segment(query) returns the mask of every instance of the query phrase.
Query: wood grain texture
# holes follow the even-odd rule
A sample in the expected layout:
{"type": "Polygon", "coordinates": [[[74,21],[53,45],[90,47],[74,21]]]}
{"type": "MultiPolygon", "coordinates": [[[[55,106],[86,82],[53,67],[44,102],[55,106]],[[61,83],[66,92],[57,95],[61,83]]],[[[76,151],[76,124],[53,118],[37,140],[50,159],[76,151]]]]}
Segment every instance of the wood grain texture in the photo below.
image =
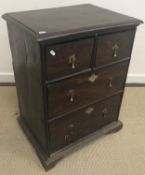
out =
{"type": "Polygon", "coordinates": [[[128,69],[136,26],[143,21],[104,9],[87,4],[75,6],[50,9],[37,10],[24,12],[9,13],[2,16],[7,20],[10,44],[11,48],[14,72],[16,83],[20,112],[20,116],[19,121],[25,132],[34,146],[39,157],[46,170],[53,167],[54,163],[74,149],[95,137],[114,131],[121,129],[122,124],[118,119],[119,112],[123,94],[126,77],[128,69]],[[115,61],[112,60],[112,50],[114,57],[115,61]]]}
{"type": "Polygon", "coordinates": [[[73,152],[74,151],[76,151],[84,146],[97,139],[108,134],[117,132],[118,131],[123,128],[123,124],[120,120],[112,122],[100,129],[95,132],[92,133],[86,136],[81,138],[75,142],[74,142],[70,145],[68,145],[65,147],[56,152],[52,153],[51,156],[47,156],[43,151],[40,146],[35,139],[32,134],[32,133],[27,126],[24,121],[23,118],[19,118],[19,123],[28,139],[34,148],[42,164],[46,171],[47,171],[55,167],[56,164],[67,155],[73,152]]]}
{"type": "Polygon", "coordinates": [[[48,9],[35,10],[22,12],[9,13],[4,15],[3,18],[12,22],[27,30],[41,40],[51,37],[59,37],[62,35],[72,34],[75,33],[82,32],[90,30],[100,30],[106,28],[108,29],[111,28],[123,26],[135,26],[141,23],[143,21],[124,15],[120,14],[116,12],[115,12],[92,5],[88,4],[84,4],[86,5],[79,5],[67,7],[48,9]],[[44,33],[38,33],[42,31],[44,31],[44,33]]]}
{"type": "Polygon", "coordinates": [[[91,72],[74,77],[70,78],[54,84],[48,86],[48,112],[49,118],[57,117],[57,116],[65,114],[67,112],[73,111],[74,109],[79,107],[90,103],[94,101],[99,100],[115,93],[123,88],[125,81],[128,65],[128,61],[127,61],[102,69],[98,70],[94,72],[91,71],[91,72]],[[95,73],[98,77],[92,84],[89,80],[90,76],[95,73]],[[73,90],[74,96],[73,94],[74,101],[70,103],[71,94],[71,90],[73,90]],[[112,86],[113,87],[109,87],[109,83],[111,80],[112,86]]]}
{"type": "Polygon", "coordinates": [[[24,32],[17,28],[13,25],[8,23],[8,27],[10,44],[12,53],[13,63],[14,72],[17,90],[18,99],[19,99],[20,116],[23,117],[34,136],[45,151],[47,152],[47,142],[45,128],[44,107],[43,94],[41,82],[41,66],[40,53],[39,46],[32,36],[28,35],[24,32]]]}
{"type": "Polygon", "coordinates": [[[92,53],[94,42],[93,38],[90,38],[86,39],[82,39],[77,41],[62,43],[64,44],[57,44],[52,46],[48,46],[47,49],[47,78],[50,79],[57,77],[57,78],[68,74],[73,73],[80,71],[84,69],[90,68],[92,57],[92,53]],[[72,64],[69,61],[70,57],[71,59],[72,57],[75,59],[74,62],[74,68],[72,68],[72,64]],[[55,54],[56,55],[51,54],[51,52],[55,54]]]}
{"type": "Polygon", "coordinates": [[[81,138],[97,130],[113,121],[117,120],[117,116],[119,108],[121,97],[120,95],[116,95],[104,101],[92,105],[82,109],[69,115],[49,123],[51,135],[51,150],[52,152],[56,151],[80,138],[81,138]],[[93,110],[89,115],[89,109],[93,109],[93,110]]]}
{"type": "Polygon", "coordinates": [[[128,31],[115,33],[111,33],[113,34],[100,36],[98,38],[98,44],[96,58],[96,67],[105,66],[103,65],[108,64],[112,62],[116,62],[120,60],[121,59],[128,57],[131,57],[131,52],[134,39],[135,31],[136,30],[132,30],[128,31]],[[114,57],[114,50],[115,45],[119,47],[116,50],[116,57],[114,57]]]}
{"type": "MultiPolygon", "coordinates": [[[[1,110],[0,119],[0,156],[1,154],[0,162],[1,175],[49,175],[77,175],[79,171],[80,175],[108,175],[108,168],[109,170],[109,175],[124,175],[128,174],[135,175],[144,175],[145,170],[144,161],[144,156],[143,152],[145,144],[144,136],[145,130],[145,116],[144,118],[145,110],[145,87],[129,87],[125,88],[125,92],[121,109],[120,118],[124,123],[123,129],[118,133],[108,135],[104,135],[105,128],[101,129],[103,134],[103,138],[96,139],[99,134],[98,130],[93,139],[91,139],[90,135],[84,138],[79,140],[79,142],[82,146],[76,152],[76,147],[74,148],[73,144],[76,146],[76,142],[74,142],[66,148],[54,154],[52,158],[65,157],[59,162],[57,162],[56,166],[48,172],[46,173],[41,166],[41,164],[38,159],[32,146],[28,142],[33,140],[33,137],[26,138],[17,122],[17,116],[15,115],[18,111],[16,91],[15,87],[10,87],[0,87],[0,112],[1,110]],[[119,166],[121,162],[123,162],[123,166],[119,166]],[[90,139],[88,143],[86,142],[87,138],[90,139]]],[[[110,129],[113,128],[111,123],[110,129]]],[[[52,162],[55,160],[51,158],[52,162]]]]}

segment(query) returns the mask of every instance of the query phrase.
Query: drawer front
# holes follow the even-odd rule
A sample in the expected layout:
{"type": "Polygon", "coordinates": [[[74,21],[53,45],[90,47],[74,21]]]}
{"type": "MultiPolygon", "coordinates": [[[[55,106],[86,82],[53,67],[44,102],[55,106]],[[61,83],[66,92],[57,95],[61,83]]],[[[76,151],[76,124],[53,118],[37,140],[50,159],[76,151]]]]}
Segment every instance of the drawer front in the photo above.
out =
{"type": "Polygon", "coordinates": [[[47,71],[48,79],[65,75],[86,69],[90,67],[94,39],[92,38],[88,38],[90,39],[84,39],[67,43],[54,45],[47,48],[47,71]]]}
{"type": "Polygon", "coordinates": [[[99,129],[107,124],[116,120],[117,120],[118,116],[120,102],[121,98],[121,94],[118,94],[103,101],[82,109],[69,115],[55,120],[49,124],[50,133],[51,141],[51,151],[54,152],[79,139],[99,129]]]}
{"type": "Polygon", "coordinates": [[[104,65],[107,64],[118,61],[121,59],[132,56],[131,55],[131,52],[134,39],[135,31],[134,30],[123,32],[108,35],[100,36],[98,39],[98,46],[96,56],[96,67],[99,67],[104,65]]]}
{"type": "Polygon", "coordinates": [[[53,84],[48,87],[48,112],[49,118],[52,118],[59,115],[63,115],[64,113],[69,112],[77,108],[82,106],[93,102],[94,101],[99,100],[106,97],[111,95],[117,92],[123,88],[127,71],[129,61],[127,61],[105,68],[101,69],[93,73],[91,72],[61,81],[53,84]]]}

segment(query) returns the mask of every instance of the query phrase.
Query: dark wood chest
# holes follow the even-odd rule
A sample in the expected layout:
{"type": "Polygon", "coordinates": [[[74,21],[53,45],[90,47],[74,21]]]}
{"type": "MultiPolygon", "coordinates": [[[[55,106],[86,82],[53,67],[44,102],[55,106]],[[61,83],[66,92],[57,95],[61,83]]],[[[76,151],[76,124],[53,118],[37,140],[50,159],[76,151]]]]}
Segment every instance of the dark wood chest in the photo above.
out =
{"type": "Polygon", "coordinates": [[[91,140],[95,139],[101,135],[117,131],[122,128],[122,123],[118,119],[125,83],[133,45],[136,28],[143,21],[88,4],[84,5],[49,9],[29,11],[4,14],[3,17],[7,22],[10,44],[11,48],[14,72],[17,90],[20,113],[19,121],[26,134],[36,150],[46,170],[52,167],[58,160],[71,151],[78,148],[91,140]]]}

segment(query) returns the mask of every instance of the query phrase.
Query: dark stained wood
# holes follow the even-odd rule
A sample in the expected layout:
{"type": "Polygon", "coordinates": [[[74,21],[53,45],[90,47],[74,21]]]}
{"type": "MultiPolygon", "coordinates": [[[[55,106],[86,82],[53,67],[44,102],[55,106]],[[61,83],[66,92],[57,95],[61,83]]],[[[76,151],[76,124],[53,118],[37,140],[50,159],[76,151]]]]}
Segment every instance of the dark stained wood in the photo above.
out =
{"type": "Polygon", "coordinates": [[[19,123],[23,130],[25,135],[27,136],[28,141],[30,141],[30,142],[36,151],[37,154],[40,159],[40,160],[46,171],[50,170],[50,169],[54,168],[55,164],[59,161],[65,156],[83,147],[84,146],[88,145],[90,142],[95,140],[101,137],[102,136],[112,133],[114,133],[118,131],[123,128],[123,124],[122,122],[118,120],[110,123],[104,127],[100,129],[95,132],[84,137],[83,137],[70,145],[67,146],[56,152],[51,154],[51,157],[50,157],[45,154],[40,146],[32,134],[32,133],[29,129],[25,123],[25,122],[21,116],[20,118],[18,118],[19,123]]]}
{"type": "Polygon", "coordinates": [[[57,77],[65,75],[86,69],[90,67],[92,54],[93,44],[93,38],[88,38],[90,39],[83,39],[76,41],[61,44],[57,44],[52,46],[48,46],[47,49],[47,75],[48,79],[55,77],[57,77]],[[70,58],[74,58],[74,68],[72,68],[72,64],[69,61],[70,58]],[[81,49],[81,53],[80,51],[81,49]]]}
{"type": "Polygon", "coordinates": [[[145,83],[126,83],[126,87],[145,87],[145,83]]]}
{"type": "MultiPolygon", "coordinates": [[[[125,86],[128,87],[145,87],[145,84],[143,83],[126,83],[125,86]]],[[[9,82],[7,83],[0,83],[0,86],[16,86],[16,84],[14,83],[9,82]]]]}
{"type": "Polygon", "coordinates": [[[57,117],[57,116],[65,114],[67,112],[73,111],[75,109],[79,107],[100,99],[113,94],[122,89],[124,85],[128,66],[128,61],[117,64],[116,64],[110,67],[109,67],[85,74],[70,78],[54,84],[48,86],[48,112],[49,118],[57,117]],[[89,77],[93,75],[95,73],[98,77],[94,83],[93,81],[93,83],[89,81],[89,77]],[[71,94],[71,90],[75,91],[73,96],[74,100],[75,101],[71,102],[70,103],[71,94]],[[111,82],[110,83],[112,83],[112,87],[109,87],[109,82],[110,80],[111,82]]]}
{"type": "Polygon", "coordinates": [[[137,26],[143,21],[104,9],[87,4],[69,7],[10,13],[2,15],[6,19],[8,26],[9,39],[11,48],[14,72],[16,84],[20,113],[19,122],[28,138],[32,143],[45,169],[47,170],[53,167],[57,161],[70,152],[85,144],[89,141],[104,134],[118,131],[122,128],[122,124],[118,119],[121,102],[122,100],[128,66],[129,65],[134,36],[137,26]],[[74,60],[74,54],[76,60],[77,68],[72,70],[68,61],[69,56],[74,60]],[[113,54],[117,55],[114,62],[110,56],[112,55],[112,46],[117,49],[113,54]],[[49,54],[51,50],[55,51],[56,55],[52,57],[49,54]]]}
{"type": "Polygon", "coordinates": [[[4,15],[3,18],[20,24],[27,28],[27,30],[31,31],[32,33],[36,35],[36,37],[43,40],[46,37],[54,37],[62,35],[71,34],[84,31],[96,29],[99,30],[106,28],[112,28],[122,26],[128,26],[137,25],[141,23],[143,21],[124,15],[105,9],[90,4],[86,4],[84,5],[80,5],[67,7],[48,9],[35,10],[22,12],[9,13],[4,15]],[[40,31],[46,31],[46,33],[39,34],[40,31]]]}
{"type": "MultiPolygon", "coordinates": [[[[143,83],[126,83],[125,86],[128,87],[145,87],[145,84],[143,83]]],[[[0,83],[0,86],[16,86],[16,84],[14,83],[9,82],[7,83],[0,83]]]]}
{"type": "Polygon", "coordinates": [[[117,120],[117,114],[120,102],[121,97],[120,94],[112,97],[99,103],[97,103],[82,109],[69,115],[62,118],[56,120],[50,123],[49,126],[51,134],[51,150],[52,152],[56,151],[80,138],[81,138],[112,122],[117,120]]]}
{"type": "Polygon", "coordinates": [[[136,30],[129,30],[131,31],[120,32],[113,34],[115,33],[109,34],[111,35],[107,35],[99,36],[98,39],[98,45],[96,57],[96,67],[105,66],[103,65],[108,64],[112,62],[116,62],[121,59],[128,57],[131,57],[131,52],[134,39],[135,31],[136,30]],[[117,49],[116,47],[116,55],[114,55],[115,49],[114,51],[116,45],[117,49]]]}
{"type": "Polygon", "coordinates": [[[13,63],[14,72],[16,85],[20,111],[20,116],[23,117],[34,136],[45,151],[47,152],[48,149],[45,128],[45,123],[43,107],[44,106],[43,95],[42,87],[41,82],[41,60],[39,46],[37,42],[30,36],[32,35],[26,35],[25,32],[21,31],[20,29],[15,27],[15,25],[8,23],[8,25],[9,39],[12,53],[13,63]]]}

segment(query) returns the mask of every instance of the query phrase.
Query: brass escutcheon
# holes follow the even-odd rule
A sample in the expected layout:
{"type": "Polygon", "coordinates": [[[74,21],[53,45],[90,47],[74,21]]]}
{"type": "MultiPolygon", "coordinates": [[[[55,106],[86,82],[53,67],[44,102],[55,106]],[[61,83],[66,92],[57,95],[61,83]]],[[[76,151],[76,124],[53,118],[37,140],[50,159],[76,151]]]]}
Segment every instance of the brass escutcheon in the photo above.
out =
{"type": "Polygon", "coordinates": [[[100,77],[98,75],[94,74],[93,74],[88,78],[89,82],[93,83],[100,77]]]}
{"type": "Polygon", "coordinates": [[[86,114],[90,115],[94,110],[94,108],[92,107],[88,107],[85,112],[86,114]]]}

